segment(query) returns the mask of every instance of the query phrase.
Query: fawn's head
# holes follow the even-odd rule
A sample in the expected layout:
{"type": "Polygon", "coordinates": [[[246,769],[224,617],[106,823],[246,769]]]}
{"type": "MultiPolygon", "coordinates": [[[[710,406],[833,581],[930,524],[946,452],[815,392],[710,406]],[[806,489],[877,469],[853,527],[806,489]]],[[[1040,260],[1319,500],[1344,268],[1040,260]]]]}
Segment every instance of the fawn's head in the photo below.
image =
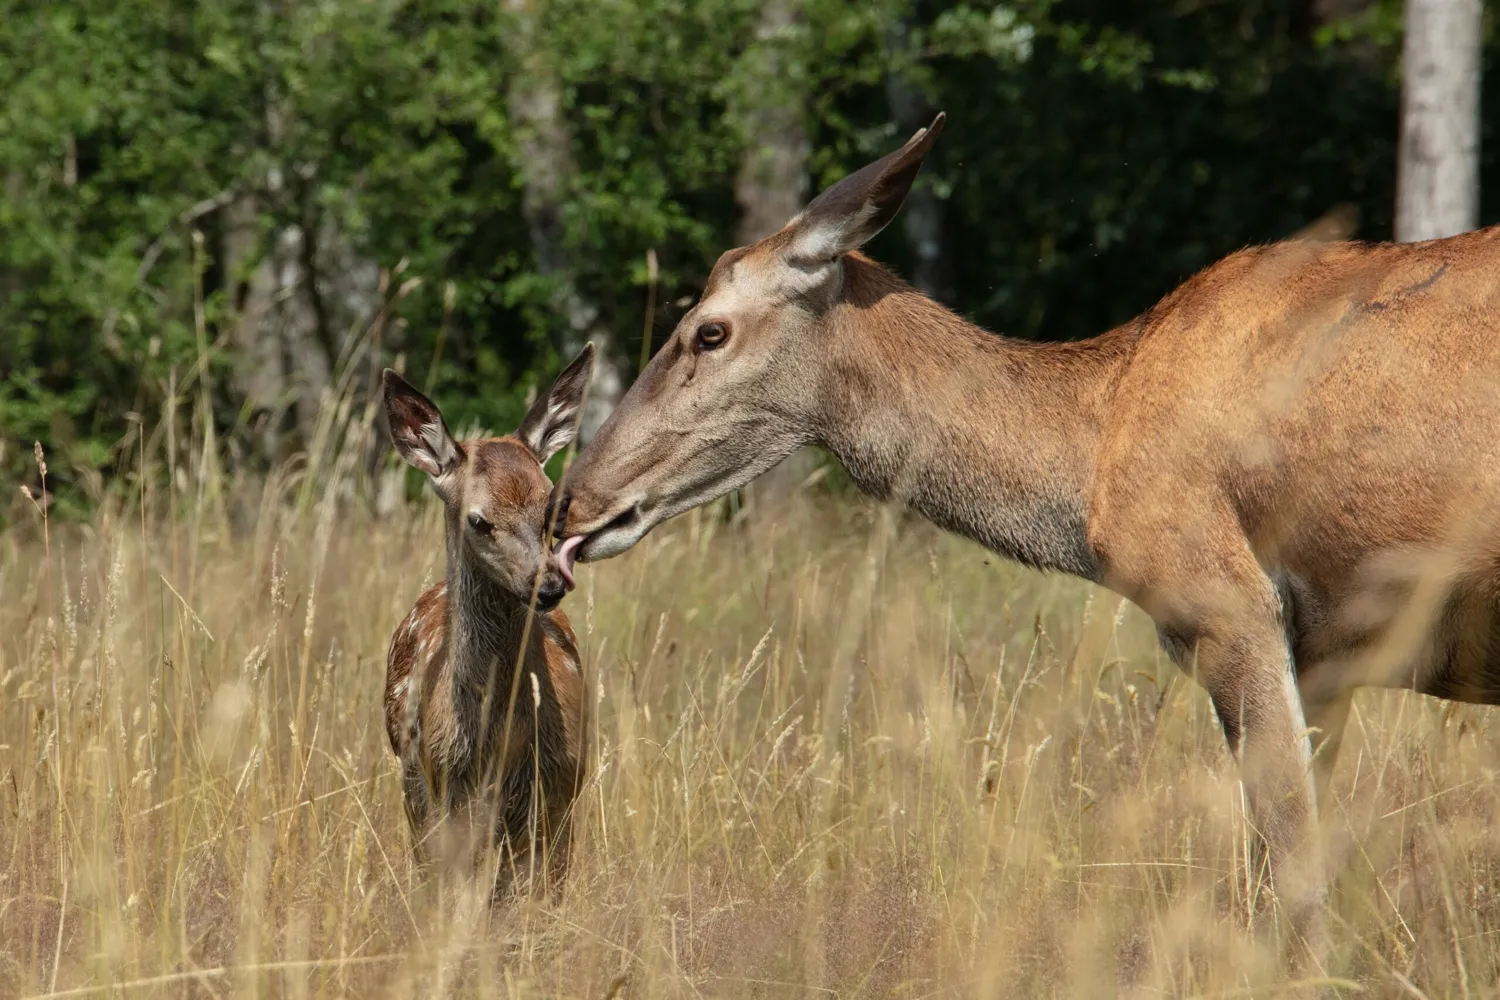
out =
{"type": "Polygon", "coordinates": [[[566,593],[564,578],[548,555],[546,515],[551,485],[542,464],[574,439],[578,413],[593,370],[594,348],[590,343],[533,405],[513,435],[460,442],[454,439],[436,405],[389,368],[383,374],[383,396],[392,442],[404,460],[424,473],[444,504],[450,560],[476,567],[505,592],[527,603],[535,593],[537,610],[551,610],[566,593]]]}
{"type": "Polygon", "coordinates": [[[558,490],[558,561],[568,571],[573,559],[599,560],[628,549],[656,524],[746,484],[801,445],[817,439],[818,406],[828,390],[829,362],[842,306],[849,305],[844,259],[883,229],[896,216],[945,120],[940,114],[899,149],[857,171],[822,193],[778,232],[750,246],[725,252],[714,266],[699,301],[684,317],[571,469],[558,490]]]}

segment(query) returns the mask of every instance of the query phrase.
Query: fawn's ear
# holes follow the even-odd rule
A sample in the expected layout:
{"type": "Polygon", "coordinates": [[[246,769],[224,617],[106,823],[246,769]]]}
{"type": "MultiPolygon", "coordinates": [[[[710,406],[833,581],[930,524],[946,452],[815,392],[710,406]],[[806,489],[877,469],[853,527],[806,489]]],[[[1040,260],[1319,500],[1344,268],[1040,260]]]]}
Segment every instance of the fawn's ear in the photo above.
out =
{"type": "Polygon", "coordinates": [[[435,484],[454,470],[462,460],[462,450],[449,431],[438,408],[426,397],[392,369],[386,368],[382,376],[384,402],[392,441],[404,460],[427,475],[435,484]]]}
{"type": "Polygon", "coordinates": [[[573,440],[577,432],[577,421],[592,374],[595,351],[593,343],[588,343],[579,354],[557,378],[546,395],[537,399],[521,423],[516,434],[533,452],[543,464],[573,440]]]}
{"type": "Polygon", "coordinates": [[[783,252],[789,261],[805,267],[833,262],[863,245],[891,222],[901,207],[927,155],[943,130],[946,115],[939,113],[928,127],[917,131],[902,147],[851,174],[820,194],[785,228],[791,231],[792,239],[783,252]]]}

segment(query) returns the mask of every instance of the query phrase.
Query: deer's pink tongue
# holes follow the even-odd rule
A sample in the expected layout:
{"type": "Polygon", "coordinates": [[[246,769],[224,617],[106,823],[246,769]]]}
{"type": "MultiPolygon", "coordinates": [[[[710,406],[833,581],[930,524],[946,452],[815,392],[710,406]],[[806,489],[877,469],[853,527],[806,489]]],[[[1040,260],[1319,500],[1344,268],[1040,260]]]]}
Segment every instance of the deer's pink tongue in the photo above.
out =
{"type": "Polygon", "coordinates": [[[557,546],[554,553],[554,558],[556,565],[563,577],[569,590],[574,589],[575,585],[573,574],[576,550],[580,547],[584,540],[584,536],[573,536],[566,539],[557,546]]]}

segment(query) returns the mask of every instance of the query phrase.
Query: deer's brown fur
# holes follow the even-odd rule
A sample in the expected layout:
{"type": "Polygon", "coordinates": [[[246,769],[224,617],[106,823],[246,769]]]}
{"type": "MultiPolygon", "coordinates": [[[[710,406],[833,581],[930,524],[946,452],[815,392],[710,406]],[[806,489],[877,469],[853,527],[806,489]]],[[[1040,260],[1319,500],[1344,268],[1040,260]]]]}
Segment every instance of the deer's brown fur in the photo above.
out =
{"type": "Polygon", "coordinates": [[[470,865],[492,847],[499,851],[495,892],[504,894],[519,881],[556,884],[565,872],[569,845],[569,813],[585,775],[587,722],[582,667],[571,626],[556,605],[565,589],[546,552],[544,519],[550,486],[541,463],[569,439],[593,354],[586,352],[533,411],[516,436],[455,442],[432,403],[388,371],[385,386],[393,440],[407,459],[427,473],[444,504],[448,567],[445,581],[426,590],[392,637],[386,666],[385,719],[392,748],[400,762],[406,811],[421,855],[470,865]]]}
{"type": "Polygon", "coordinates": [[[1135,601],[1156,620],[1166,650],[1205,685],[1243,772],[1254,820],[1270,848],[1279,890],[1302,928],[1316,937],[1322,868],[1308,836],[1317,784],[1325,788],[1354,686],[1372,683],[1483,703],[1500,703],[1500,228],[1410,246],[1294,241],[1240,251],[1196,275],[1139,318],[1084,343],[1033,344],[998,338],[956,316],[855,251],[894,216],[937,132],[935,127],[826,192],[776,236],[721,257],[704,292],[558,488],[562,558],[601,559],[626,549],[660,521],[742,485],[805,442],[826,445],[864,492],[910,505],[938,524],[1026,564],[1094,579],[1135,601]],[[1312,767],[1307,725],[1321,745],[1312,767]]]}

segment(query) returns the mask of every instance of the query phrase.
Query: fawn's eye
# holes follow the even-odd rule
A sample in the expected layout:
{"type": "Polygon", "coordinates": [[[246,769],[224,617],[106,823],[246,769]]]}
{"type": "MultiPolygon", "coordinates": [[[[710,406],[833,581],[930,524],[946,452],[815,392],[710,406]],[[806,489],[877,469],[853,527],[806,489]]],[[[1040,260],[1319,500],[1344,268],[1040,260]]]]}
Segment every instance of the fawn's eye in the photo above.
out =
{"type": "Polygon", "coordinates": [[[702,324],[697,330],[697,338],[701,349],[711,350],[721,346],[728,338],[728,329],[725,324],[716,321],[702,324]]]}
{"type": "Polygon", "coordinates": [[[468,517],[468,523],[471,529],[479,534],[486,535],[492,535],[494,531],[494,526],[477,512],[471,512],[468,517]]]}

